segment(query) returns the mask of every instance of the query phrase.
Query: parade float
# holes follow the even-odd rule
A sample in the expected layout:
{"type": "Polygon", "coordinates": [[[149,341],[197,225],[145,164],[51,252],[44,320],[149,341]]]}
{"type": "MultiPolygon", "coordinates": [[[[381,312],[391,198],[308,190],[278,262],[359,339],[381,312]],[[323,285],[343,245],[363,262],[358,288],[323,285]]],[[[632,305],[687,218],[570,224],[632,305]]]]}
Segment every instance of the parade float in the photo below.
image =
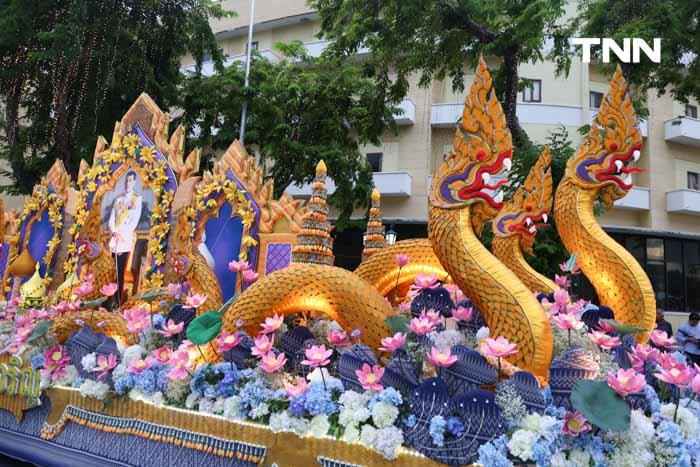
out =
{"type": "Polygon", "coordinates": [[[596,198],[608,204],[631,190],[632,163],[641,156],[641,132],[621,72],[615,73],[594,125],[566,167],[566,175],[554,194],[546,149],[511,199],[501,201],[494,175],[509,169],[516,154],[484,61],[480,62],[455,134],[453,149],[436,172],[430,192],[429,237],[385,245],[379,191],[373,193],[362,265],[352,272],[334,266],[324,161],[318,161],[311,199],[305,205],[286,194],[277,199],[256,162],[237,141],[200,177],[198,149],[184,157],[184,128],[168,133],[169,116],[144,94],[117,124],[110,143],[99,137],[92,164],[83,163],[74,182],[58,162],[27,198],[22,215],[3,215],[0,257],[4,302],[0,324],[0,452],[41,465],[153,465],[406,466],[535,464],[545,466],[700,465],[698,429],[700,369],[688,366],[671,336],[653,330],[654,294],[640,265],[601,229],[592,213],[596,198]],[[553,216],[571,256],[555,278],[545,278],[526,263],[538,230],[553,216]],[[573,275],[586,273],[601,299],[596,305],[569,295],[573,275]],[[492,253],[478,239],[488,221],[494,230],[492,253]]]}

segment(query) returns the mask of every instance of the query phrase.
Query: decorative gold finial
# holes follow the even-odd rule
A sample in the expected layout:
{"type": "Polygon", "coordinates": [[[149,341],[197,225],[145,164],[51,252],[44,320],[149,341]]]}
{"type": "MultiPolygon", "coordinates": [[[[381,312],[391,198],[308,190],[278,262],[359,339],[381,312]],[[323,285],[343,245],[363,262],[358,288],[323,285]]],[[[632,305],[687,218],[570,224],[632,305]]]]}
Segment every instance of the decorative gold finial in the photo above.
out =
{"type": "Polygon", "coordinates": [[[320,160],[316,167],[316,174],[322,174],[320,173],[326,174],[327,172],[327,168],[325,162],[322,160],[320,160]]]}
{"type": "Polygon", "coordinates": [[[381,195],[377,188],[374,188],[371,195],[371,199],[374,201],[378,201],[381,199],[381,195]]]}

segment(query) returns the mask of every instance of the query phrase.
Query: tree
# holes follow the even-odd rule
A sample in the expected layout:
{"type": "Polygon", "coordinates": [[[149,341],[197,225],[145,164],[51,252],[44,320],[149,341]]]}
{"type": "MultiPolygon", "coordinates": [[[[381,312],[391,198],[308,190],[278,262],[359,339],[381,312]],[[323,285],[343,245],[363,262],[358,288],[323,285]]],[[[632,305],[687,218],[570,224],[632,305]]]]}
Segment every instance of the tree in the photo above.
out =
{"type": "Polygon", "coordinates": [[[176,102],[181,57],[190,52],[200,67],[205,53],[210,53],[220,66],[222,58],[208,20],[228,15],[217,2],[210,0],[170,0],[164,1],[118,0],[93,1],[85,0],[0,0],[0,99],[3,103],[0,157],[7,159],[12,170],[5,173],[15,181],[14,186],[2,187],[7,191],[30,192],[34,183],[56,159],[62,160],[68,171],[75,175],[81,158],[91,160],[97,133],[111,135],[115,121],[120,118],[142,91],[147,92],[165,108],[176,102]]]}
{"type": "Polygon", "coordinates": [[[244,92],[244,63],[236,63],[211,77],[191,76],[183,81],[181,107],[185,110],[181,120],[189,127],[197,129],[195,138],[187,139],[190,146],[203,148],[203,163],[208,164],[239,135],[242,102],[246,96],[249,101],[245,143],[249,151],[258,155],[269,177],[274,178],[277,197],[292,183],[308,183],[313,180],[316,164],[323,158],[328,168],[328,176],[335,182],[336,190],[328,201],[339,211],[335,229],[342,230],[348,226],[354,208],[367,207],[372,187],[372,172],[358,145],[367,142],[379,144],[379,138],[392,124],[393,107],[387,104],[374,81],[363,76],[358,66],[336,58],[315,58],[308,56],[300,41],[287,44],[276,44],[277,49],[286,57],[276,64],[255,54],[251,66],[250,87],[244,92]]]}
{"type": "MultiPolygon", "coordinates": [[[[651,44],[654,38],[661,38],[661,63],[654,63],[643,53],[638,63],[621,63],[615,54],[611,54],[611,63],[603,64],[601,59],[602,49],[595,46],[591,48],[591,56],[606,73],[612,74],[618,64],[622,69],[625,78],[633,90],[633,98],[639,114],[643,117],[648,113],[644,107],[648,90],[656,90],[660,95],[669,90],[673,97],[685,103],[690,96],[700,100],[700,3],[696,0],[585,0],[579,3],[579,14],[570,21],[566,28],[569,34],[578,31],[577,36],[585,37],[613,38],[621,47],[625,38],[641,38],[651,44]]],[[[567,41],[557,41],[551,56],[556,57],[558,73],[568,74],[571,61],[581,50],[572,53],[567,41]]]]}
{"type": "Polygon", "coordinates": [[[353,55],[363,48],[369,48],[370,56],[366,58],[364,70],[367,75],[376,79],[382,91],[395,103],[406,95],[409,85],[409,76],[416,73],[420,76],[420,86],[428,86],[433,78],[441,79],[450,76],[454,90],[463,91],[465,70],[474,70],[480,55],[500,58],[502,61],[495,75],[496,89],[503,106],[516,145],[528,142],[525,132],[521,129],[516,113],[517,95],[523,84],[518,73],[520,63],[533,62],[543,59],[542,50],[548,33],[562,36],[563,31],[555,22],[565,13],[566,0],[383,0],[311,0],[310,4],[318,10],[322,23],[322,36],[334,41],[328,52],[338,56],[353,55]]]}

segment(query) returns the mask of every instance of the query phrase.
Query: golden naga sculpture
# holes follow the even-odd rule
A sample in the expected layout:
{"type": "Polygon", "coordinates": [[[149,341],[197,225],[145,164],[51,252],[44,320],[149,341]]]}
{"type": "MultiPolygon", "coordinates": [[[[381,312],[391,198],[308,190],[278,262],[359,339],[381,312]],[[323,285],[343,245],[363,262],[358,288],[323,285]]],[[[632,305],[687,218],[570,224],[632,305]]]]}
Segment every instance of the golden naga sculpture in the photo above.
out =
{"type": "Polygon", "coordinates": [[[526,285],[484,247],[478,237],[485,221],[495,216],[502,205],[488,193],[497,190],[505,181],[490,185],[490,177],[510,165],[512,154],[512,143],[505,116],[492,88],[492,80],[482,58],[476,73],[474,82],[467,97],[461,121],[457,126],[452,153],[447,156],[435,175],[430,193],[429,224],[428,234],[436,254],[455,282],[481,311],[491,330],[492,335],[502,336],[517,344],[519,352],[510,361],[518,366],[543,377],[547,374],[553,351],[553,335],[545,312],[526,285]]]}
{"type": "Polygon", "coordinates": [[[549,148],[546,148],[530,171],[523,186],[519,187],[512,198],[505,203],[493,221],[493,228],[494,236],[492,246],[492,253],[512,271],[533,291],[550,293],[558,288],[555,283],[533,269],[524,258],[523,251],[533,256],[532,249],[538,229],[546,225],[552,206],[552,177],[550,168],[551,158],[549,148]]]}
{"type": "MultiPolygon", "coordinates": [[[[638,160],[641,153],[642,137],[627,86],[619,66],[603,100],[595,123],[576,154],[568,161],[565,174],[556,191],[554,211],[559,235],[570,253],[577,253],[579,266],[596,289],[601,304],[612,308],[618,321],[652,330],[655,322],[655,298],[651,284],[645,272],[631,254],[604,232],[597,222],[593,212],[595,200],[600,196],[603,202],[609,207],[618,199],[624,197],[633,186],[631,174],[643,170],[627,166],[630,162],[638,160]]],[[[640,342],[647,341],[646,333],[637,335],[640,342]]]]}
{"type": "Polygon", "coordinates": [[[378,251],[358,266],[354,273],[372,285],[384,296],[389,298],[393,303],[400,302],[406,295],[416,276],[421,273],[434,274],[442,281],[453,282],[435,254],[429,239],[410,239],[401,241],[393,245],[378,251]],[[410,262],[399,270],[394,257],[398,254],[404,254],[409,256],[410,262]]]}

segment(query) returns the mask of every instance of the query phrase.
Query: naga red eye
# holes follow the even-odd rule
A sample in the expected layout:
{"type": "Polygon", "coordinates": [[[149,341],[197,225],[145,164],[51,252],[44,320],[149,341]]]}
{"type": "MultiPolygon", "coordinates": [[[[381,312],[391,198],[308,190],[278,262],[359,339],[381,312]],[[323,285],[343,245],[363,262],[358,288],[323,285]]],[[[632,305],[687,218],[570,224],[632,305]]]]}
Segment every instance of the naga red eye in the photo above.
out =
{"type": "Polygon", "coordinates": [[[476,156],[478,160],[482,160],[486,158],[487,155],[485,151],[481,150],[477,152],[476,156]]]}
{"type": "Polygon", "coordinates": [[[618,148],[618,144],[616,142],[612,142],[610,145],[610,150],[612,151],[616,151],[618,148]]]}
{"type": "Polygon", "coordinates": [[[526,205],[525,207],[526,211],[530,212],[533,209],[531,205],[526,205]]]}

